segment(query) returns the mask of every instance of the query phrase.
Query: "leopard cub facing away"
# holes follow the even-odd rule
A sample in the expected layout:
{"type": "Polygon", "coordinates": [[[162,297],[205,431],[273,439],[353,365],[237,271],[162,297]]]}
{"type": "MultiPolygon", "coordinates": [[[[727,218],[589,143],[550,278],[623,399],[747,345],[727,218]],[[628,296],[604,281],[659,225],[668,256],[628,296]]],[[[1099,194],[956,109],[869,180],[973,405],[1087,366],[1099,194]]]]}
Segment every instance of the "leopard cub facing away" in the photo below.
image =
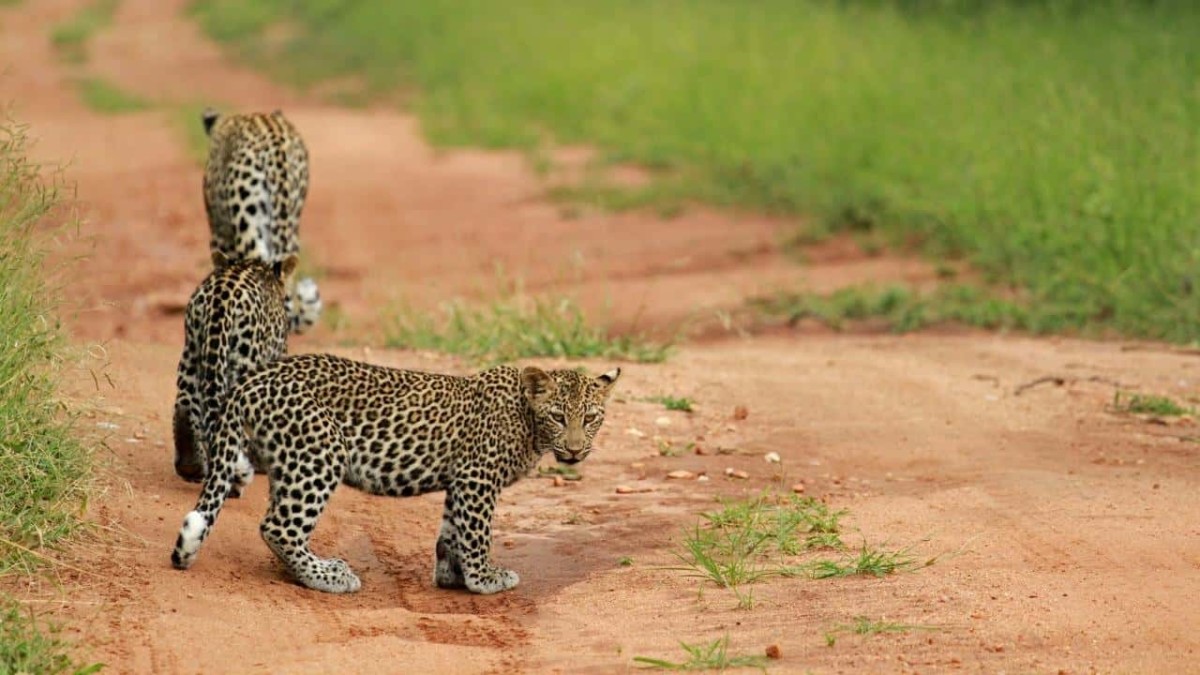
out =
{"type": "Polygon", "coordinates": [[[312,589],[338,593],[358,591],[361,582],[342,559],[320,559],[309,550],[309,538],[334,488],[341,482],[377,495],[409,496],[445,490],[444,513],[435,548],[435,585],[486,594],[512,589],[520,582],[517,574],[491,562],[491,521],[500,491],[531,471],[543,454],[551,451],[559,462],[571,465],[585,458],[604,419],[606,399],[620,374],[619,368],[593,378],[575,371],[501,366],[463,377],[394,369],[321,354],[285,357],[248,376],[234,391],[216,428],[210,453],[211,467],[195,509],[186,515],[171,558],[176,569],[191,567],[227,496],[250,482],[256,466],[268,474],[270,502],[260,529],[261,536],[298,582],[312,589]]]}
{"type": "Polygon", "coordinates": [[[296,255],[290,255],[273,264],[254,259],[232,261],[216,250],[212,255],[214,269],[193,292],[185,310],[184,345],[177,371],[177,391],[173,419],[176,473],[187,481],[200,482],[206,476],[211,435],[229,394],[249,373],[285,354],[289,325],[285,303],[287,285],[297,265],[296,255]]]}
{"type": "MultiPolygon", "coordinates": [[[[202,122],[210,143],[203,181],[203,195],[211,232],[210,249],[223,254],[229,260],[258,259],[272,264],[300,252],[300,222],[309,187],[309,158],[307,148],[295,126],[279,110],[269,113],[222,114],[210,108],[202,112],[202,122]]],[[[312,278],[290,279],[285,303],[293,333],[304,333],[318,321],[323,305],[316,282],[312,278]]]]}

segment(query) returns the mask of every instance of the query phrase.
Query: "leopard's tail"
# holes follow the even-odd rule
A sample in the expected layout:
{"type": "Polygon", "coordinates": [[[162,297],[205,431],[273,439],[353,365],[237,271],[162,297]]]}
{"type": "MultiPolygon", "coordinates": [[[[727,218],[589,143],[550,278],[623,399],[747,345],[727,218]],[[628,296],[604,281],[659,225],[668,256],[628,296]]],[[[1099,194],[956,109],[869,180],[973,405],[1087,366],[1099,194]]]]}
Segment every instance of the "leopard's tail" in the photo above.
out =
{"type": "Polygon", "coordinates": [[[178,569],[187,569],[194,561],[202,544],[211,531],[225,501],[234,490],[240,491],[248,484],[253,475],[253,468],[243,449],[248,446],[248,430],[244,424],[244,415],[239,411],[240,401],[232,398],[225,413],[218,421],[210,449],[210,461],[209,470],[196,506],[185,518],[172,554],[172,565],[178,569]]]}

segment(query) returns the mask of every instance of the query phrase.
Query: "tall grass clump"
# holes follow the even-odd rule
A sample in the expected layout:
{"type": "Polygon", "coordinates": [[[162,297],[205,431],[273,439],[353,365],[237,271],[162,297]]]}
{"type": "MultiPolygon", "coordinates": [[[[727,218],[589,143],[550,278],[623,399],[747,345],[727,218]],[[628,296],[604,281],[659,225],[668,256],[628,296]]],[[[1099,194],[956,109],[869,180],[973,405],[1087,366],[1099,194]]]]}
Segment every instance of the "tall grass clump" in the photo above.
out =
{"type": "Polygon", "coordinates": [[[591,323],[578,305],[567,299],[535,299],[525,303],[515,296],[476,307],[457,302],[446,306],[444,318],[438,319],[424,313],[400,311],[387,328],[385,344],[390,347],[428,349],[463,355],[484,363],[500,363],[528,357],[614,358],[653,363],[665,360],[671,347],[636,335],[610,335],[608,331],[591,323]]]}
{"type": "Polygon", "coordinates": [[[0,574],[15,569],[29,571],[41,557],[37,549],[52,546],[77,529],[85,495],[84,484],[90,469],[88,453],[70,433],[70,423],[55,392],[55,370],[60,363],[61,335],[54,312],[55,298],[42,277],[43,256],[34,236],[34,227],[55,205],[56,192],[43,183],[35,166],[26,159],[24,129],[5,118],[0,118],[0,574]]]}
{"type": "Polygon", "coordinates": [[[879,228],[923,244],[935,255],[964,255],[993,281],[1025,291],[1028,301],[1062,313],[1065,327],[1114,329],[1133,335],[1188,342],[1200,337],[1200,100],[1195,78],[1200,61],[1200,4],[1178,0],[761,0],[750,4],[720,0],[518,0],[427,0],[417,3],[381,3],[364,0],[196,0],[193,10],[209,33],[300,84],[357,77],[373,92],[415,89],[414,105],[435,143],[528,147],[544,142],[593,144],[615,159],[662,169],[663,195],[790,214],[819,214],[829,227],[879,228]],[[268,27],[281,22],[288,28],[263,39],[268,27]]]}
{"type": "MultiPolygon", "coordinates": [[[[43,276],[43,255],[35,236],[35,227],[55,207],[57,192],[43,181],[36,167],[27,160],[25,129],[5,117],[0,117],[0,573],[31,573],[46,560],[44,550],[64,540],[79,528],[90,469],[89,452],[70,434],[70,423],[55,393],[55,377],[62,347],[60,329],[53,312],[56,299],[43,276]]],[[[59,637],[57,627],[47,625],[15,601],[0,595],[0,673],[73,673],[80,675],[99,671],[101,664],[77,665],[70,654],[71,646],[59,637]]]]}

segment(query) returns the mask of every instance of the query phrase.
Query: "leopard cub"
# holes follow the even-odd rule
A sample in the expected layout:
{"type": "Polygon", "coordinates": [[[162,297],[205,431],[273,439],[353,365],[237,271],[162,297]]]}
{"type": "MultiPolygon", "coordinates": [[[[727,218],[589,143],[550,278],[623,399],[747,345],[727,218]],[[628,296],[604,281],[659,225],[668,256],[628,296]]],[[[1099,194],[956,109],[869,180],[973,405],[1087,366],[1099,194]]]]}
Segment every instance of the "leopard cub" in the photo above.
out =
{"type": "Polygon", "coordinates": [[[177,371],[177,392],[173,420],[176,474],[187,480],[199,483],[207,473],[211,435],[229,394],[248,374],[285,354],[289,325],[285,304],[286,286],[296,267],[296,255],[291,255],[272,265],[258,260],[231,261],[218,251],[212,254],[214,269],[192,294],[185,311],[184,345],[177,371]]]}
{"type": "Polygon", "coordinates": [[[492,562],[492,518],[500,491],[531,471],[543,455],[551,452],[560,463],[573,464],[587,458],[604,419],[606,401],[621,372],[618,368],[594,378],[575,371],[502,366],[464,377],[395,369],[319,354],[284,357],[251,374],[237,386],[215,428],[210,451],[211,466],[196,507],[185,518],[171,559],[178,569],[190,568],[230,492],[246,486],[258,466],[268,475],[270,502],[259,531],[267,544],[301,585],[323,591],[340,593],[358,591],[361,583],[344,560],[319,558],[309,549],[309,539],[334,488],[341,482],[373,494],[402,497],[445,490],[443,519],[435,548],[434,581],[438,586],[488,594],[516,587],[519,575],[492,562]]]}

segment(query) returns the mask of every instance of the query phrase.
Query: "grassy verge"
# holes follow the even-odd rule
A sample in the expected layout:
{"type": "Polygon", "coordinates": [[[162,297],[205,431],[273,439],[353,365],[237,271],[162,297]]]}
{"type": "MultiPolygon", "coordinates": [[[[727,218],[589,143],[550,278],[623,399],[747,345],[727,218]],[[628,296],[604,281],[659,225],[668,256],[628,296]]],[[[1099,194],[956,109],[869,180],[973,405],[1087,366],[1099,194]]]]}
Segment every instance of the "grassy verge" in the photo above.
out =
{"type": "MultiPolygon", "coordinates": [[[[43,256],[35,240],[34,227],[54,206],[56,193],[45,185],[34,166],[24,157],[25,130],[5,118],[0,120],[0,573],[32,573],[45,559],[44,551],[77,532],[86,498],[86,485],[90,472],[90,453],[71,435],[70,424],[55,393],[55,371],[61,360],[61,334],[54,314],[55,298],[42,277],[43,256]]],[[[0,611],[0,672],[60,672],[69,666],[61,642],[41,631],[34,620],[6,601],[0,611]]]]}
{"type": "Polygon", "coordinates": [[[102,670],[102,664],[80,665],[71,656],[71,645],[58,637],[59,628],[52,625],[47,626],[38,621],[36,617],[15,603],[0,603],[0,672],[8,673],[45,675],[63,673],[71,673],[75,675],[88,675],[102,670]]]}
{"type": "Polygon", "coordinates": [[[489,0],[432,0],[416,3],[197,0],[193,12],[211,35],[300,85],[356,76],[372,91],[419,90],[413,102],[433,140],[446,144],[530,147],[549,142],[595,144],[612,160],[633,161],[659,171],[661,182],[629,200],[688,199],[788,213],[818,214],[829,228],[882,228],[925,244],[934,255],[963,255],[994,280],[1020,287],[1061,314],[1047,323],[1068,328],[1099,324],[1135,335],[1186,341],[1200,339],[1200,293],[1194,273],[1200,260],[1200,179],[1200,90],[1194,86],[1194,65],[1200,57],[1200,6],[1194,3],[1042,0],[983,3],[907,0],[765,0],[749,6],[717,0],[606,0],[493,2],[489,0]]]}
{"type": "Polygon", "coordinates": [[[401,311],[385,334],[385,344],[390,347],[429,349],[463,355],[481,362],[496,363],[531,357],[612,358],[646,362],[661,362],[668,356],[670,346],[633,336],[612,336],[605,330],[591,324],[577,305],[567,299],[553,300],[537,299],[522,303],[515,297],[496,301],[483,307],[472,307],[459,303],[447,305],[445,318],[440,320],[425,313],[401,311]]]}
{"type": "Polygon", "coordinates": [[[986,289],[971,285],[947,284],[931,292],[922,293],[901,285],[881,287],[849,287],[829,294],[787,293],[751,299],[748,305],[756,311],[794,323],[807,319],[815,320],[839,330],[857,322],[876,322],[895,332],[905,332],[945,323],[957,323],[991,329],[1017,329],[1038,333],[1054,332],[1071,326],[1072,308],[1042,304],[1000,299],[986,289]]]}
{"type": "Polygon", "coordinates": [[[119,0],[96,0],[69,20],[55,27],[51,35],[52,42],[62,58],[69,63],[84,63],[87,59],[87,42],[95,33],[111,23],[119,0]]]}
{"type": "Polygon", "coordinates": [[[88,108],[101,114],[116,115],[146,110],[152,107],[147,100],[125,91],[117,87],[108,81],[93,77],[85,77],[78,80],[77,85],[81,99],[88,108]]]}

